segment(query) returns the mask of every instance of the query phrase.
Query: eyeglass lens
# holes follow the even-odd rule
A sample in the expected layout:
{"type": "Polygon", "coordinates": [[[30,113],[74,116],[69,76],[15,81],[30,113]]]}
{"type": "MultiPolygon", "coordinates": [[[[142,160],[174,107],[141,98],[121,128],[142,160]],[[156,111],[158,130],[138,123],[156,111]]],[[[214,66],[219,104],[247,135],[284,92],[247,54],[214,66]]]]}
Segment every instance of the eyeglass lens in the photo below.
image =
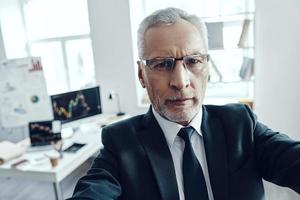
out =
{"type": "Polygon", "coordinates": [[[176,61],[180,61],[183,60],[183,62],[184,66],[190,69],[191,68],[195,68],[200,67],[205,63],[207,58],[203,56],[197,55],[193,55],[195,56],[186,56],[182,58],[158,58],[154,59],[146,60],[146,65],[150,67],[151,69],[156,70],[161,70],[168,71],[173,70],[176,64],[176,61]]]}

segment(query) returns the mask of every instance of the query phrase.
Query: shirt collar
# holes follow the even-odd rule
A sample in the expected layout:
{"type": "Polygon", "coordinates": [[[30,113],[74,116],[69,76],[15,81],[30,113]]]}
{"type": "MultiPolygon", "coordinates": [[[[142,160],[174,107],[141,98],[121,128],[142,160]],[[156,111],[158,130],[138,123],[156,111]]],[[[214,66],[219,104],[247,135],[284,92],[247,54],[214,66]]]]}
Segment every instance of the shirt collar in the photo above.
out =
{"type": "MultiPolygon", "coordinates": [[[[170,147],[172,146],[177,135],[179,131],[183,126],[179,124],[168,120],[164,118],[159,114],[158,114],[152,106],[152,111],[165,136],[166,139],[169,146],[170,147]]],[[[198,134],[202,136],[201,130],[202,116],[202,107],[200,107],[199,111],[196,115],[192,120],[188,126],[190,126],[194,128],[198,134]]]]}

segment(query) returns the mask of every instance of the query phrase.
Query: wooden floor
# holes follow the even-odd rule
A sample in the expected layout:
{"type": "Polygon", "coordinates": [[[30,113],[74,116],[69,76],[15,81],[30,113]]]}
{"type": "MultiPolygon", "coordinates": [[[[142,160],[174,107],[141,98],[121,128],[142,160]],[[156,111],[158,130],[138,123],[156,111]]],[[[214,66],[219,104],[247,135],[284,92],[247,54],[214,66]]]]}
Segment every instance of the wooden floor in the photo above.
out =
{"type": "MultiPolygon", "coordinates": [[[[4,178],[0,178],[0,200],[55,200],[54,191],[52,184],[48,182],[24,180],[22,179],[16,179],[12,178],[10,179],[4,178]]],[[[294,192],[288,189],[275,186],[271,184],[265,182],[266,200],[299,200],[300,196],[294,192]]],[[[89,168],[92,162],[92,158],[87,161],[81,167],[74,171],[71,175],[66,178],[61,182],[64,198],[65,199],[71,196],[74,188],[77,181],[89,168]]]]}
{"type": "MultiPolygon", "coordinates": [[[[52,183],[41,181],[34,181],[25,179],[7,178],[0,178],[0,200],[55,200],[54,189],[52,183]]],[[[91,159],[86,162],[79,168],[73,172],[70,176],[66,177],[61,183],[63,194],[65,199],[71,196],[74,188],[77,181],[89,168],[93,159],[91,159]]]]}

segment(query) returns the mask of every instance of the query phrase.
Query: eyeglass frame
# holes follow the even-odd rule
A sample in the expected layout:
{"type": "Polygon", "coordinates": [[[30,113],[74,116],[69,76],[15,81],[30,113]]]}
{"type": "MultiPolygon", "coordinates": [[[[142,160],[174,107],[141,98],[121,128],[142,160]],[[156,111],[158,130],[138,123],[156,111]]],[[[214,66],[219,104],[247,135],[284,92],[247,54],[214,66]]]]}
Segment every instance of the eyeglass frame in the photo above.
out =
{"type": "Polygon", "coordinates": [[[206,60],[202,63],[200,64],[206,64],[208,63],[210,59],[210,55],[208,54],[202,54],[198,53],[198,54],[187,55],[179,58],[171,57],[160,57],[149,59],[144,59],[140,58],[140,62],[145,66],[149,67],[150,70],[165,71],[170,71],[174,70],[174,69],[176,65],[176,61],[178,61],[182,60],[183,62],[184,67],[187,68],[186,63],[184,61],[185,58],[195,56],[199,56],[206,60]],[[155,69],[156,68],[150,66],[148,63],[152,61],[153,62],[155,62],[155,60],[159,61],[159,60],[163,61],[168,59],[170,59],[172,60],[173,64],[171,68],[169,69],[165,69],[161,70],[155,69]]]}

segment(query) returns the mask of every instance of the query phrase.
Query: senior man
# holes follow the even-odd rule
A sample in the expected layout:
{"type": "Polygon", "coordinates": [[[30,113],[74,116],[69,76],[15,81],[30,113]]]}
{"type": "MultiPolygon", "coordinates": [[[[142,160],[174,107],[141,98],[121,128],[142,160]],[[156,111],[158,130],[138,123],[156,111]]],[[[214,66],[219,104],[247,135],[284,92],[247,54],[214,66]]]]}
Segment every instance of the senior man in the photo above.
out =
{"type": "Polygon", "coordinates": [[[236,104],[222,106],[202,105],[208,79],[208,50],[207,33],[204,23],[196,16],[175,8],[168,8],[155,12],[143,20],[139,27],[138,36],[139,59],[138,64],[138,76],[142,87],[146,88],[151,102],[150,110],[146,113],[105,127],[102,132],[102,141],[104,146],[95,160],[87,174],[78,181],[72,199],[125,200],[251,200],[264,200],[264,192],[262,178],[279,185],[289,187],[300,194],[300,143],[292,140],[285,135],[274,131],[257,121],[255,116],[247,106],[236,104]]]}

